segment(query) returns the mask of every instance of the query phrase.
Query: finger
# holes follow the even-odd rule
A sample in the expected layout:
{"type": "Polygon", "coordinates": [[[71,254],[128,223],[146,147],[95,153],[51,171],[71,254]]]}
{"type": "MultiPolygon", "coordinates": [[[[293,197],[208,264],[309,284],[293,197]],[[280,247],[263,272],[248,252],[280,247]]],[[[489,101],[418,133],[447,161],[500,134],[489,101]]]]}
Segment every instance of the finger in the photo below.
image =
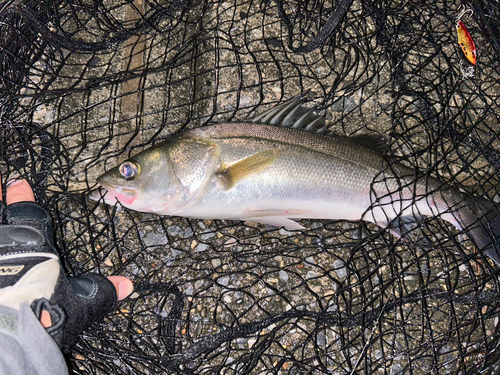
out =
{"type": "Polygon", "coordinates": [[[133,285],[132,281],[127,278],[123,276],[108,276],[107,278],[111,281],[115,288],[117,292],[117,296],[119,301],[122,300],[128,296],[133,292],[133,285]]]}
{"type": "Polygon", "coordinates": [[[50,313],[45,310],[42,310],[40,318],[40,322],[44,328],[48,328],[48,327],[52,326],[52,321],[50,315],[50,313]]]}
{"type": "Polygon", "coordinates": [[[12,179],[7,182],[6,187],[6,201],[7,205],[19,202],[29,201],[34,202],[35,200],[34,194],[32,188],[26,180],[22,179],[12,179]]]}

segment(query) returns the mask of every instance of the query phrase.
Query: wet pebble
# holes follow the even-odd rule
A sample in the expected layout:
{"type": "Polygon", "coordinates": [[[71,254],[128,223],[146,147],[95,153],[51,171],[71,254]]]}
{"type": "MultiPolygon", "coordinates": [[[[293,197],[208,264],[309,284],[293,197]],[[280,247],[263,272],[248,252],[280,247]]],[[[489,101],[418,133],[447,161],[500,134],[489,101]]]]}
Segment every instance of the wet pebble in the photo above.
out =
{"type": "Polygon", "coordinates": [[[347,271],[344,262],[338,259],[332,264],[336,273],[339,278],[345,278],[347,275],[347,271]]]}
{"type": "Polygon", "coordinates": [[[286,271],[282,270],[279,272],[279,276],[282,281],[287,282],[289,279],[288,273],[286,271]]]}
{"type": "Polygon", "coordinates": [[[252,347],[255,343],[257,340],[257,338],[253,337],[252,337],[248,339],[248,348],[252,348],[252,347]]]}
{"type": "Polygon", "coordinates": [[[105,264],[106,265],[110,267],[114,266],[113,265],[113,264],[112,260],[108,257],[109,258],[106,258],[104,262],[105,264]]]}
{"type": "Polygon", "coordinates": [[[184,291],[184,294],[188,296],[192,296],[194,291],[194,289],[193,285],[189,284],[184,291]]]}
{"type": "Polygon", "coordinates": [[[225,276],[218,278],[217,283],[220,285],[224,286],[228,286],[229,282],[229,276],[225,276]]]}
{"type": "Polygon", "coordinates": [[[193,231],[190,227],[186,229],[184,233],[184,238],[188,238],[192,236],[193,235],[193,231]]]}
{"type": "Polygon", "coordinates": [[[305,260],[305,262],[312,265],[316,265],[317,263],[315,259],[311,257],[307,257],[305,260]]]}
{"type": "Polygon", "coordinates": [[[321,227],[322,226],[321,223],[317,222],[313,222],[312,224],[311,222],[310,228],[313,229],[317,229],[321,227]]]}
{"type": "Polygon", "coordinates": [[[148,246],[155,246],[164,245],[168,243],[168,240],[164,233],[148,233],[143,238],[144,243],[148,246]]]}
{"type": "Polygon", "coordinates": [[[201,235],[201,239],[204,240],[210,239],[211,238],[215,236],[215,232],[211,231],[212,232],[205,232],[201,235]]]}
{"type": "Polygon", "coordinates": [[[201,252],[207,250],[209,247],[209,245],[204,243],[199,243],[196,248],[196,251],[201,252]]]}
{"type": "Polygon", "coordinates": [[[318,346],[325,346],[326,344],[326,337],[324,332],[319,332],[316,337],[316,342],[318,346]]]}
{"type": "Polygon", "coordinates": [[[180,227],[176,225],[172,225],[167,229],[167,233],[172,236],[178,237],[179,236],[184,232],[180,227]]]}
{"type": "Polygon", "coordinates": [[[227,240],[224,244],[225,247],[229,247],[235,244],[236,243],[236,239],[235,238],[231,238],[227,240]]]}
{"type": "MultiPolygon", "coordinates": [[[[194,288],[195,290],[199,290],[203,289],[205,283],[204,280],[197,280],[194,284],[194,288]]],[[[185,294],[187,294],[186,292],[185,294]]]]}
{"type": "Polygon", "coordinates": [[[318,277],[318,273],[314,271],[308,271],[305,277],[306,280],[316,278],[318,277]]]}

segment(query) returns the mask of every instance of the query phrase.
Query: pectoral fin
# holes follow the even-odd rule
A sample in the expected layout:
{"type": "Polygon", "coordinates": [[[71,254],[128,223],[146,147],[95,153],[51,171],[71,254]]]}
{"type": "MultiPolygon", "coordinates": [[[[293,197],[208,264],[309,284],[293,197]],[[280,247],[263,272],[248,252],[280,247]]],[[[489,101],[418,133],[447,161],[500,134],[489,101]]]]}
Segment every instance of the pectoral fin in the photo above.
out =
{"type": "Polygon", "coordinates": [[[225,185],[226,189],[230,189],[239,181],[263,170],[278,158],[280,151],[275,149],[276,150],[268,150],[260,152],[244,159],[224,169],[218,173],[218,176],[225,185]]]}

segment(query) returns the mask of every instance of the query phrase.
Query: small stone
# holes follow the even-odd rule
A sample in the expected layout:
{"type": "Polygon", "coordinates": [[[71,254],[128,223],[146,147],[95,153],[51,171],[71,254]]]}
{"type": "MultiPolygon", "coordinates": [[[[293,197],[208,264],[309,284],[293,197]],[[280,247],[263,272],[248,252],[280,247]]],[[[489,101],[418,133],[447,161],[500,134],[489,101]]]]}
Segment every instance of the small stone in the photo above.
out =
{"type": "Polygon", "coordinates": [[[325,292],[324,295],[326,297],[327,297],[331,296],[335,294],[335,291],[333,290],[329,290],[325,292]]]}
{"type": "Polygon", "coordinates": [[[168,226],[167,233],[171,236],[177,237],[180,236],[183,231],[180,227],[176,225],[173,225],[169,227],[168,226]]]}
{"type": "Polygon", "coordinates": [[[113,267],[113,263],[111,259],[108,257],[107,257],[104,262],[106,266],[113,267]]]}
{"type": "Polygon", "coordinates": [[[318,277],[318,273],[314,271],[308,271],[305,277],[306,280],[316,278],[318,277]]]}
{"type": "Polygon", "coordinates": [[[196,247],[196,251],[201,252],[206,250],[210,247],[209,246],[208,244],[201,243],[196,247]]]}
{"type": "Polygon", "coordinates": [[[230,238],[230,239],[226,241],[224,245],[225,247],[229,247],[235,244],[236,243],[236,239],[234,238],[230,238]]]}
{"type": "Polygon", "coordinates": [[[194,284],[194,289],[199,290],[203,289],[204,285],[204,281],[202,280],[197,280],[194,284]]]}
{"type": "Polygon", "coordinates": [[[315,259],[311,257],[307,257],[305,260],[305,262],[312,265],[316,265],[317,263],[315,259]]]}
{"type": "Polygon", "coordinates": [[[313,222],[310,226],[311,229],[317,229],[321,227],[321,224],[318,222],[313,222]]]}
{"type": "Polygon", "coordinates": [[[316,337],[316,342],[318,346],[325,346],[326,344],[326,337],[324,332],[319,332],[316,337]]]}
{"type": "Polygon", "coordinates": [[[280,279],[285,282],[287,282],[289,278],[288,273],[286,271],[282,270],[279,273],[280,279]]]}
{"type": "Polygon", "coordinates": [[[334,269],[336,273],[339,278],[345,278],[347,275],[347,270],[343,261],[337,259],[333,264],[334,269]]]}
{"type": "Polygon", "coordinates": [[[252,337],[248,339],[248,348],[252,348],[252,347],[255,343],[257,340],[256,338],[252,337]]]}
{"type": "Polygon", "coordinates": [[[221,277],[217,280],[218,284],[222,285],[223,286],[228,286],[229,282],[229,276],[224,276],[222,277],[221,277]]]}
{"type": "Polygon", "coordinates": [[[143,240],[146,246],[155,246],[164,245],[168,243],[168,241],[164,233],[148,233],[147,235],[143,237],[143,240]]]}
{"type": "Polygon", "coordinates": [[[211,238],[215,236],[215,233],[213,232],[205,232],[201,235],[201,239],[204,240],[206,240],[211,238]]]}

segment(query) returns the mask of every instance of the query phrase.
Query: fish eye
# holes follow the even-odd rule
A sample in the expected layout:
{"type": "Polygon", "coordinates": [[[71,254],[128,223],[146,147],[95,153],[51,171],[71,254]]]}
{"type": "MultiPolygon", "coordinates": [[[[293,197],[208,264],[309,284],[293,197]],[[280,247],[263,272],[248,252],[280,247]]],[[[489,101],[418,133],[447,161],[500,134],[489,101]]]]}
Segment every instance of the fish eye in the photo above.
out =
{"type": "Polygon", "coordinates": [[[130,160],[127,160],[122,163],[119,167],[119,171],[123,178],[127,180],[132,180],[136,178],[140,173],[140,167],[138,163],[134,161],[130,160]]]}

